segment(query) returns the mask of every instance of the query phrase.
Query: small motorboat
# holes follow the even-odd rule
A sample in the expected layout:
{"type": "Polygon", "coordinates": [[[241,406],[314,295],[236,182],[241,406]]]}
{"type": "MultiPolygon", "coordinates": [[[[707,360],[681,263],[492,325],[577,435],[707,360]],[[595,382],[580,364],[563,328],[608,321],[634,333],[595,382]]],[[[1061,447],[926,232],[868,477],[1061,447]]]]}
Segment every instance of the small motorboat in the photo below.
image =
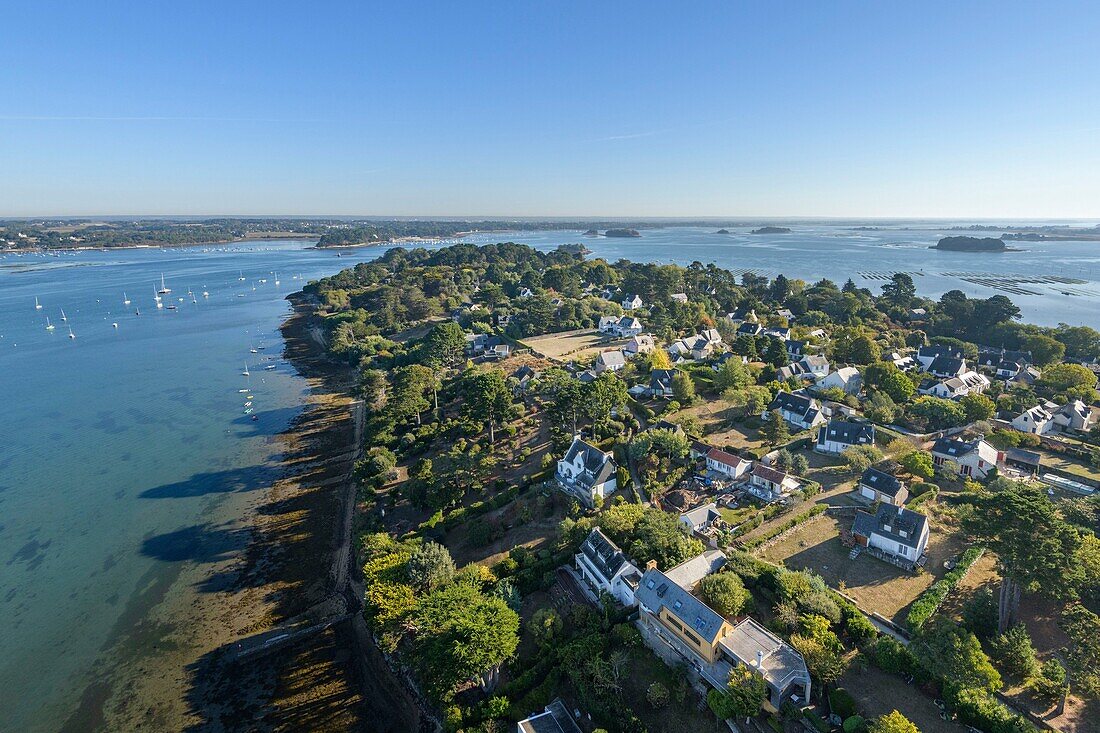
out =
{"type": "Polygon", "coordinates": [[[272,364],[270,365],[264,366],[264,370],[271,371],[276,369],[278,365],[272,364]]]}
{"type": "Polygon", "coordinates": [[[259,417],[256,415],[252,415],[251,418],[252,421],[258,421],[259,417]]]}

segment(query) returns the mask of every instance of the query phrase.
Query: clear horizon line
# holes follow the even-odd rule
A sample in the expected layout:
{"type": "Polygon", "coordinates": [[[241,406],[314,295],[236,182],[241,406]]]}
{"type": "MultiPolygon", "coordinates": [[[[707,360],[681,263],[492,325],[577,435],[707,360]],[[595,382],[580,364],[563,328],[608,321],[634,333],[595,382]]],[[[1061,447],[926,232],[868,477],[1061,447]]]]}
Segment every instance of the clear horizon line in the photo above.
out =
{"type": "Polygon", "coordinates": [[[1061,220],[1100,221],[1100,216],[1060,215],[1056,216],[1010,215],[992,216],[914,215],[806,215],[802,214],[774,215],[731,214],[727,215],[579,215],[437,214],[421,213],[417,214],[267,213],[108,213],[0,214],[0,221],[39,219],[94,219],[98,218],[129,219],[153,218],[162,219],[301,219],[305,220],[333,218],[350,219],[405,220],[412,219],[474,221],[560,221],[613,220],[647,222],[715,220],[788,220],[928,221],[1052,221],[1061,220]]]}

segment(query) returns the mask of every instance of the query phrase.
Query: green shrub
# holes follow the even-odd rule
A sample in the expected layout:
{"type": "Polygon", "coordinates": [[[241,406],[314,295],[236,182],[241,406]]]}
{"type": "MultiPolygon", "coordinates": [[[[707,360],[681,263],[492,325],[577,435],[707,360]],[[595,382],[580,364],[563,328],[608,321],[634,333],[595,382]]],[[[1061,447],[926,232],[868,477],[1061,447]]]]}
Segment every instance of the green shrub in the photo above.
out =
{"type": "Polygon", "coordinates": [[[830,692],[828,698],[831,712],[843,719],[847,719],[857,714],[857,709],[855,700],[849,692],[843,688],[836,688],[830,692]]]}
{"type": "Polygon", "coordinates": [[[907,617],[907,625],[914,630],[919,630],[935,612],[949,593],[968,572],[970,568],[983,554],[984,550],[980,548],[970,548],[964,552],[955,568],[950,571],[941,579],[928,588],[912,605],[907,617]]]}
{"type": "Polygon", "coordinates": [[[828,733],[830,729],[829,724],[816,713],[808,708],[803,711],[803,717],[813,728],[821,733],[828,733]]]}
{"type": "Polygon", "coordinates": [[[861,733],[867,729],[866,721],[862,716],[854,715],[843,721],[843,725],[842,725],[844,733],[861,733]]]}

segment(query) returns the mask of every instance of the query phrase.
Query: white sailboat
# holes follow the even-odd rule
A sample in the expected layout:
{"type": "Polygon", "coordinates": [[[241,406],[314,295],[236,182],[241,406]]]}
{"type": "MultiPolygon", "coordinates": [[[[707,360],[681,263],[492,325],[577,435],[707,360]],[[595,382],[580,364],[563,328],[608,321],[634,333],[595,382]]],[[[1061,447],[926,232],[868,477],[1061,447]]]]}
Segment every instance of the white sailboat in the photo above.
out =
{"type": "Polygon", "coordinates": [[[246,377],[250,376],[250,373],[246,364],[241,374],[246,377]]]}
{"type": "Polygon", "coordinates": [[[238,280],[243,282],[246,278],[243,274],[243,270],[239,270],[239,276],[238,280]]]}
{"type": "Polygon", "coordinates": [[[37,310],[41,310],[43,306],[41,305],[37,296],[35,298],[35,309],[37,310]]]}
{"type": "Polygon", "coordinates": [[[63,322],[67,322],[67,318],[63,309],[63,307],[60,312],[61,312],[61,321],[63,322]]]}
{"type": "Polygon", "coordinates": [[[164,275],[162,273],[161,278],[161,286],[158,292],[160,294],[168,294],[172,292],[171,289],[166,286],[164,275]]]}
{"type": "Polygon", "coordinates": [[[131,304],[131,300],[128,297],[124,291],[124,300],[123,302],[125,306],[129,306],[131,304]]]}
{"type": "Polygon", "coordinates": [[[71,327],[68,327],[68,335],[70,339],[76,339],[75,335],[72,330],[71,327]]]}
{"type": "Polygon", "coordinates": [[[55,326],[52,324],[47,315],[46,319],[47,323],[46,329],[47,331],[51,331],[55,329],[55,326]]]}
{"type": "Polygon", "coordinates": [[[280,286],[280,281],[277,272],[275,272],[274,275],[274,285],[278,286],[279,284],[280,286]]]}

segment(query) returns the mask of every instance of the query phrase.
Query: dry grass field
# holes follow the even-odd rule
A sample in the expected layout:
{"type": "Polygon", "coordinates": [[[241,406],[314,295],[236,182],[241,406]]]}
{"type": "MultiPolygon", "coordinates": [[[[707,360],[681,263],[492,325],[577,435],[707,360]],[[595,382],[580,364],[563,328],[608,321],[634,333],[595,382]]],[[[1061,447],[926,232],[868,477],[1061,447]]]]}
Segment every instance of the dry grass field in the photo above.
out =
{"type": "Polygon", "coordinates": [[[522,343],[529,347],[534,351],[550,359],[562,361],[574,360],[583,361],[587,358],[593,358],[601,351],[625,344],[627,340],[608,340],[605,335],[594,331],[573,331],[547,334],[523,339],[522,343]]]}

